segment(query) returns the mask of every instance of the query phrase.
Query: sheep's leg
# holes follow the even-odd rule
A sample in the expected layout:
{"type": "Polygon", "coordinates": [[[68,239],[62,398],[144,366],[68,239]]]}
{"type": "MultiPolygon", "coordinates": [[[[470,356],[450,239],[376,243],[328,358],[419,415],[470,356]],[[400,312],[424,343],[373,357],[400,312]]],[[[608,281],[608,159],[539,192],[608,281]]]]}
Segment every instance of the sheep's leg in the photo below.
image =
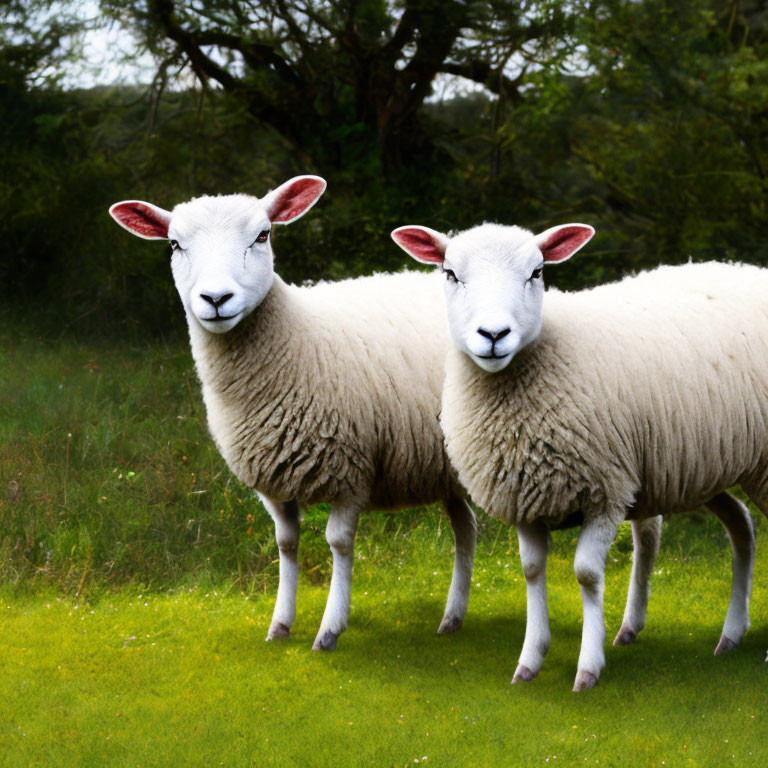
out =
{"type": "MultiPolygon", "coordinates": [[[[743,491],[748,495],[750,499],[768,519],[768,469],[762,464],[753,475],[742,478],[740,482],[743,491]]],[[[768,653],[764,661],[768,664],[768,653]]]]}
{"type": "Polygon", "coordinates": [[[260,499],[274,521],[276,538],[279,551],[279,581],[276,601],[271,623],[266,640],[289,637],[296,612],[296,598],[299,570],[298,560],[299,526],[300,519],[298,505],[295,500],[287,502],[275,502],[260,494],[260,499]]]}
{"type": "Polygon", "coordinates": [[[467,502],[457,494],[451,494],[445,503],[446,511],[450,519],[455,538],[455,555],[452,579],[444,615],[438,630],[438,634],[446,634],[454,632],[461,628],[468,604],[476,542],[476,519],[473,511],[467,502]]]}
{"type": "Polygon", "coordinates": [[[350,605],[354,542],[356,533],[359,511],[358,507],[344,506],[334,503],[329,518],[326,530],[326,537],[333,555],[333,567],[329,595],[321,625],[313,645],[313,650],[335,650],[339,635],[346,629],[350,605]]]}
{"type": "Polygon", "coordinates": [[[661,537],[662,518],[660,515],[648,519],[631,521],[633,540],[633,562],[627,602],[621,627],[613,642],[614,646],[631,644],[635,642],[639,633],[645,625],[647,607],[650,594],[650,577],[659,549],[661,537]]]}
{"type": "Polygon", "coordinates": [[[729,607],[720,641],[714,651],[715,655],[734,649],[741,641],[749,626],[749,603],[751,591],[755,551],[755,540],[752,522],[746,506],[727,493],[719,493],[705,505],[720,519],[726,529],[731,542],[733,558],[732,569],[732,587],[729,607]]]}
{"type": "Polygon", "coordinates": [[[549,546],[549,532],[542,524],[517,524],[520,557],[526,582],[527,596],[527,617],[524,643],[512,683],[533,680],[540,670],[549,647],[551,638],[549,626],[546,586],[546,563],[549,546]]]}
{"type": "Polygon", "coordinates": [[[605,563],[609,549],[616,535],[619,526],[606,516],[602,515],[586,522],[580,533],[575,554],[574,569],[581,591],[583,607],[583,621],[582,642],[577,674],[573,690],[578,691],[594,687],[605,664],[604,648],[605,632],[603,612],[604,578],[605,563]]]}

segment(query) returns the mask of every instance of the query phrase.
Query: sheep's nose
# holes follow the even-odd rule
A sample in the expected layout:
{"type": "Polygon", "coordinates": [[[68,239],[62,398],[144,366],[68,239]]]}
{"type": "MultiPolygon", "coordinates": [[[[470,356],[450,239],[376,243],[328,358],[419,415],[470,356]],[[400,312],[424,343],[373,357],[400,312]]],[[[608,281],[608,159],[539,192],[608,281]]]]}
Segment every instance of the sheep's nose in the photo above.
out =
{"type": "Polygon", "coordinates": [[[234,295],[231,293],[205,294],[201,293],[200,296],[203,300],[210,304],[217,309],[228,301],[234,295]]]}
{"type": "Polygon", "coordinates": [[[509,334],[511,329],[509,327],[499,330],[493,331],[480,327],[477,330],[478,334],[490,340],[495,343],[509,334]]]}

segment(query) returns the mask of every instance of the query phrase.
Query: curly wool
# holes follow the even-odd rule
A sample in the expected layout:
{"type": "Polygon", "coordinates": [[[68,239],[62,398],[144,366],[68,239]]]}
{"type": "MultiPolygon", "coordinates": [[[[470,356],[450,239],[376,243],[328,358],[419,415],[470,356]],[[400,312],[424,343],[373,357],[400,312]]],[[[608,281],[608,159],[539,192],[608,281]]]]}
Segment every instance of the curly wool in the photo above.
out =
{"type": "Polygon", "coordinates": [[[342,499],[380,508],[394,508],[436,501],[447,497],[452,481],[438,420],[447,334],[439,276],[412,272],[355,279],[306,287],[287,286],[277,275],[265,302],[228,334],[208,334],[190,320],[192,350],[203,391],[211,434],[232,472],[244,483],[277,501],[296,499],[304,504],[342,499]]]}
{"type": "Polygon", "coordinates": [[[547,292],[544,301],[543,326],[540,338],[517,355],[503,372],[488,375],[457,349],[449,353],[441,419],[450,458],[471,498],[490,514],[512,524],[540,519],[554,527],[576,514],[589,518],[606,513],[616,520],[689,510],[739,482],[757,502],[768,497],[768,271],[751,266],[711,263],[659,268],[616,283],[574,293],[547,292]]]}

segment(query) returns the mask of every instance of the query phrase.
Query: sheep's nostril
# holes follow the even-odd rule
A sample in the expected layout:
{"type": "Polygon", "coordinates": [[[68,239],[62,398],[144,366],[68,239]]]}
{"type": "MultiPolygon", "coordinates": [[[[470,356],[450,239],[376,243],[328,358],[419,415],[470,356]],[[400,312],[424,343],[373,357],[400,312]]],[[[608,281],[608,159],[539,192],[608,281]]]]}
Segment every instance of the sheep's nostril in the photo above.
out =
{"type": "Polygon", "coordinates": [[[506,336],[510,333],[511,329],[508,327],[498,331],[490,331],[483,328],[478,328],[477,331],[480,335],[494,342],[498,341],[506,336]]]}
{"type": "Polygon", "coordinates": [[[203,300],[210,304],[215,308],[218,308],[227,302],[234,295],[230,293],[212,295],[202,294],[201,292],[200,296],[203,300]]]}

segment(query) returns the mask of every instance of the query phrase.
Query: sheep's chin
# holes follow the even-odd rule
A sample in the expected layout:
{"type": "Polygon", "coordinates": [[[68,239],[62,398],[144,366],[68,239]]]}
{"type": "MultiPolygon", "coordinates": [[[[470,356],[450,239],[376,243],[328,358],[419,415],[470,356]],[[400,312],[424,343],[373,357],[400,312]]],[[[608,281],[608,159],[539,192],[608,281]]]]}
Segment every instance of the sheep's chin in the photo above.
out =
{"type": "Polygon", "coordinates": [[[514,353],[509,353],[501,357],[495,358],[486,358],[473,354],[469,355],[474,363],[483,370],[489,373],[496,373],[506,368],[514,357],[514,353]]]}
{"type": "Polygon", "coordinates": [[[242,320],[244,315],[241,311],[235,315],[222,320],[214,321],[197,317],[197,319],[204,330],[215,334],[224,334],[232,329],[242,320]]]}

